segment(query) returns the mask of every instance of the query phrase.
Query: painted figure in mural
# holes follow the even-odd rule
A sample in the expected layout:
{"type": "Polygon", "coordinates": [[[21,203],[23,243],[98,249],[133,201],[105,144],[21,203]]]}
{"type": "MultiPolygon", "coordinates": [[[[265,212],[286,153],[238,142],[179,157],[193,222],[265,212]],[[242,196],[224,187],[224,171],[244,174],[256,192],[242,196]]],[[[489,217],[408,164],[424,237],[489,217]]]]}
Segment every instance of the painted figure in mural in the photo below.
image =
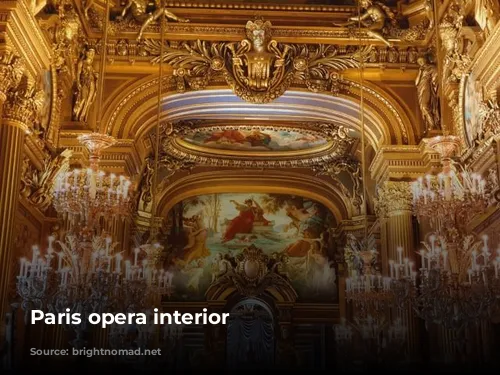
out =
{"type": "Polygon", "coordinates": [[[435,65],[428,63],[424,57],[418,57],[417,62],[420,67],[415,83],[417,88],[418,99],[420,108],[424,121],[425,127],[427,131],[432,130],[439,129],[440,125],[440,119],[439,96],[438,88],[439,82],[437,69],[435,65]]]}
{"type": "Polygon", "coordinates": [[[244,264],[245,259],[242,255],[246,248],[257,245],[269,258],[266,264],[269,272],[273,272],[289,280],[306,299],[315,300],[321,298],[336,299],[335,270],[328,256],[329,243],[326,229],[329,225],[328,209],[319,203],[299,196],[258,193],[251,195],[243,193],[227,193],[196,196],[182,202],[178,210],[173,210],[172,215],[182,215],[182,232],[173,230],[171,240],[175,248],[172,251],[172,261],[176,268],[174,280],[174,298],[185,300],[203,300],[207,289],[211,284],[221,282],[236,269],[249,266],[244,264]]]}
{"type": "Polygon", "coordinates": [[[184,227],[188,240],[188,242],[184,248],[183,259],[182,259],[184,263],[189,264],[191,261],[209,256],[210,252],[206,246],[207,230],[205,226],[202,214],[199,213],[193,217],[184,219],[184,227]]]}
{"type": "Polygon", "coordinates": [[[271,141],[271,136],[260,131],[256,130],[254,130],[246,137],[245,141],[251,145],[253,147],[262,147],[269,148],[269,145],[271,141]]]}
{"type": "Polygon", "coordinates": [[[203,276],[205,263],[203,259],[199,259],[192,262],[185,267],[182,271],[183,273],[188,275],[189,279],[186,285],[187,289],[191,290],[195,293],[200,293],[200,281],[203,276]]]}
{"type": "Polygon", "coordinates": [[[323,220],[321,216],[317,205],[312,205],[309,209],[305,208],[301,209],[297,209],[297,207],[293,207],[290,209],[290,213],[298,222],[298,229],[300,238],[295,242],[286,247],[284,251],[289,257],[305,257],[313,247],[318,247],[317,241],[311,241],[314,240],[318,240],[322,232],[323,220]]]}
{"type": "Polygon", "coordinates": [[[245,200],[244,204],[239,203],[234,200],[229,201],[234,204],[239,213],[239,215],[231,220],[230,221],[226,229],[223,239],[223,243],[231,240],[235,238],[236,234],[240,234],[251,233],[255,223],[258,222],[259,225],[266,226],[270,223],[268,220],[264,218],[262,209],[253,198],[245,200]]]}
{"type": "Polygon", "coordinates": [[[270,135],[262,132],[258,130],[252,130],[249,134],[245,135],[244,133],[237,130],[223,130],[225,131],[215,132],[206,139],[204,141],[205,144],[214,142],[221,144],[225,143],[230,144],[248,144],[252,147],[262,147],[269,148],[272,139],[270,135]]]}
{"type": "Polygon", "coordinates": [[[76,95],[73,110],[73,119],[76,121],[86,122],[87,120],[89,111],[96,98],[97,90],[98,73],[93,69],[93,63],[95,55],[95,50],[92,48],[88,48],[85,52],[81,59],[79,61],[77,66],[76,89],[76,95]]]}

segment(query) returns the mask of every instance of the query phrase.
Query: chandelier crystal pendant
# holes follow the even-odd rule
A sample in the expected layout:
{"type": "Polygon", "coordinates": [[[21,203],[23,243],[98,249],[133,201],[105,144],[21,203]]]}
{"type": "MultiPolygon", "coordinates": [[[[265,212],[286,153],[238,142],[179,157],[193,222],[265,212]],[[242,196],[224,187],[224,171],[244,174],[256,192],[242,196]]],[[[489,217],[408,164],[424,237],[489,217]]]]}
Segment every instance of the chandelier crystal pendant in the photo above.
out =
{"type": "Polygon", "coordinates": [[[99,169],[100,156],[102,151],[115,143],[115,139],[109,135],[97,133],[91,133],[79,137],[79,142],[88,149],[90,156],[90,166],[86,169],[74,169],[59,175],[56,180],[53,193],[53,204],[55,209],[64,219],[69,221],[73,224],[79,223],[90,228],[98,224],[100,218],[123,217],[129,214],[131,201],[130,192],[131,182],[128,177],[107,173],[99,169]]]}

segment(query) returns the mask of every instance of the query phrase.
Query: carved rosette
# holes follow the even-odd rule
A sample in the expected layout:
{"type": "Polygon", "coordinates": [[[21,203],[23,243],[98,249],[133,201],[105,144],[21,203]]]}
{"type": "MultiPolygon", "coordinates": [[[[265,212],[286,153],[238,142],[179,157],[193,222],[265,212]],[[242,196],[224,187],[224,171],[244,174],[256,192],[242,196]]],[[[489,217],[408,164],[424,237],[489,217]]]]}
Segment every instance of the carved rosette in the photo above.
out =
{"type": "Polygon", "coordinates": [[[402,181],[385,181],[378,189],[375,201],[375,210],[378,217],[385,218],[405,213],[412,212],[413,207],[412,200],[413,200],[410,183],[402,181]]]}
{"type": "Polygon", "coordinates": [[[25,67],[23,60],[9,51],[3,51],[0,55],[0,100],[4,102],[7,98],[7,94],[10,89],[14,87],[18,86],[23,76],[25,67]]]}

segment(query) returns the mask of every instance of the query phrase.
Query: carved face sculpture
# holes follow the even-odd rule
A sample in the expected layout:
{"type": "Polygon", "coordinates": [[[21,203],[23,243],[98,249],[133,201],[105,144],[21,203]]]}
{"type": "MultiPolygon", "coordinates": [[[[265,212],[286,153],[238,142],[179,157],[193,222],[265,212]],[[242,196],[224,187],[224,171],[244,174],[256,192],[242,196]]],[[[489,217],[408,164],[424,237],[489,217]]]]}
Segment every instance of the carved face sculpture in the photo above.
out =
{"type": "Polygon", "coordinates": [[[77,35],[79,31],[79,25],[77,20],[72,18],[67,18],[63,23],[63,29],[62,27],[64,37],[68,42],[73,40],[77,35]]]}
{"type": "Polygon", "coordinates": [[[366,9],[372,5],[372,1],[370,0],[360,0],[359,3],[361,8],[366,9]]]}
{"type": "Polygon", "coordinates": [[[95,51],[94,49],[90,49],[86,51],[86,55],[87,59],[89,59],[90,61],[94,61],[93,60],[95,56],[95,51]]]}
{"type": "Polygon", "coordinates": [[[256,50],[262,50],[266,43],[270,37],[270,33],[271,23],[268,21],[264,22],[261,20],[256,20],[255,22],[249,21],[247,22],[246,29],[247,38],[253,42],[253,45],[256,50]]]}

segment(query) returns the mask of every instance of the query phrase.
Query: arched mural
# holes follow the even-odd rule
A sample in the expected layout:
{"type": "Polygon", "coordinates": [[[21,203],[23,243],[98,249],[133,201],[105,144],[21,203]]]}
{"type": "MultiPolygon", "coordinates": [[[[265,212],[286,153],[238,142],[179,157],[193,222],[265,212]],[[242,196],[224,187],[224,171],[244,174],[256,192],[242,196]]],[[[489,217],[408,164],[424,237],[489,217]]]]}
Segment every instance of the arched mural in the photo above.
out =
{"type": "MultiPolygon", "coordinates": [[[[218,193],[192,197],[178,203],[168,214],[169,232],[168,242],[170,246],[168,262],[174,275],[172,299],[189,300],[204,300],[207,289],[220,275],[237,269],[239,265],[253,249],[259,249],[264,254],[258,260],[265,263],[266,272],[274,272],[290,282],[298,294],[298,299],[304,301],[335,301],[337,296],[335,271],[331,260],[333,251],[332,240],[330,235],[333,219],[328,209],[320,203],[304,197],[281,194],[251,193],[218,193]]],[[[247,275],[250,264],[246,262],[243,266],[247,275]]]]}

